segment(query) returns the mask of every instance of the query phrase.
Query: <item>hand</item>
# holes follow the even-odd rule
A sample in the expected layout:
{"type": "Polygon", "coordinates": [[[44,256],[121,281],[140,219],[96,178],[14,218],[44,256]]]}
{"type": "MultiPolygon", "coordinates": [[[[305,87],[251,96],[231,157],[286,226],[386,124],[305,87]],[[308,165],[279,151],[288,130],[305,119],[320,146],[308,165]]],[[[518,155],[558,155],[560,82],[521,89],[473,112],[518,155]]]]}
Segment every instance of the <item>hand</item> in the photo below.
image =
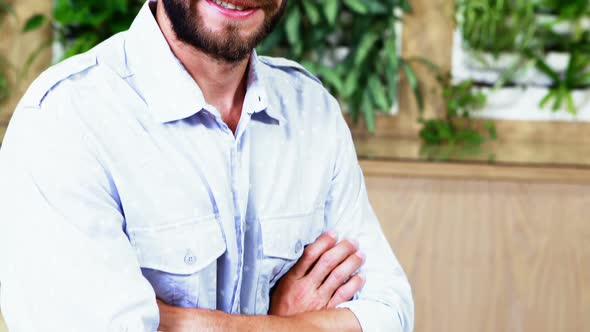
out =
{"type": "Polygon", "coordinates": [[[351,275],[361,267],[365,259],[364,255],[358,251],[357,245],[353,241],[345,240],[337,244],[336,234],[328,232],[322,235],[312,244],[307,246],[301,258],[292,269],[283,276],[274,290],[271,299],[269,315],[286,316],[295,315],[300,313],[334,308],[338,305],[351,299],[364,285],[365,279],[362,274],[351,275]]]}

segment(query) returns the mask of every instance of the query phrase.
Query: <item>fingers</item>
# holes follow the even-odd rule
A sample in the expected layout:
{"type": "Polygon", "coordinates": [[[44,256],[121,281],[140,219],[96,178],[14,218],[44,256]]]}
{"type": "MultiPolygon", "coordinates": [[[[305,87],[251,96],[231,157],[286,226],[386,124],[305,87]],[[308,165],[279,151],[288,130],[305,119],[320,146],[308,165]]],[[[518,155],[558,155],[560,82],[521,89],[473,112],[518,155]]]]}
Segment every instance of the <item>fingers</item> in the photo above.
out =
{"type": "Polygon", "coordinates": [[[328,297],[332,297],[336,290],[340,288],[363,264],[365,260],[365,255],[359,251],[356,251],[355,253],[347,257],[345,261],[340,264],[339,266],[332,270],[319,289],[321,293],[328,297]]]}
{"type": "Polygon", "coordinates": [[[366,279],[362,273],[359,273],[350,278],[350,280],[343,285],[335,292],[333,296],[330,300],[327,305],[327,309],[333,309],[337,306],[343,303],[348,301],[364,286],[366,279]]]}
{"type": "Polygon", "coordinates": [[[349,240],[343,240],[335,246],[324,253],[321,256],[309,273],[307,277],[311,279],[313,284],[319,287],[333,270],[334,270],[350,256],[357,252],[357,245],[349,240]]]}
{"type": "Polygon", "coordinates": [[[303,278],[308,272],[311,268],[325,252],[329,250],[335,246],[337,241],[337,236],[335,232],[328,232],[323,234],[313,243],[306,247],[302,256],[296,264],[290,271],[295,277],[299,278],[303,278]]]}

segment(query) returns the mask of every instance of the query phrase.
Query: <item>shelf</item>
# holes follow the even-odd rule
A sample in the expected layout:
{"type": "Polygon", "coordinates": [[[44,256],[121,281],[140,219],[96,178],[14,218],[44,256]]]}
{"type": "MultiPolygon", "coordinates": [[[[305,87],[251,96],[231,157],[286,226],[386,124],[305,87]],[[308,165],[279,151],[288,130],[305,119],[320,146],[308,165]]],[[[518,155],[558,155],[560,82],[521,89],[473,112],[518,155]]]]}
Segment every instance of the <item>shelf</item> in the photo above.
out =
{"type": "Polygon", "coordinates": [[[365,175],[382,176],[451,178],[470,179],[547,182],[590,183],[590,146],[583,144],[544,144],[489,142],[479,147],[468,148],[462,147],[425,147],[419,140],[379,137],[355,138],[357,153],[365,175]]]}

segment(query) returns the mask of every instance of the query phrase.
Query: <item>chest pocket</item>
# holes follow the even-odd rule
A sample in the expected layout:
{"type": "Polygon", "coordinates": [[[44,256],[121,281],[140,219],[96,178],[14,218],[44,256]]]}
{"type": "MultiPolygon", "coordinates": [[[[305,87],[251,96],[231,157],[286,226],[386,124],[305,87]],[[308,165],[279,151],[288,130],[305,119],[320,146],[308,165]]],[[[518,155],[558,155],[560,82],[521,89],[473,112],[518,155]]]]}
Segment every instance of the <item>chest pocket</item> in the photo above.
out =
{"type": "Polygon", "coordinates": [[[306,245],[313,243],[321,234],[324,228],[324,208],[317,208],[312,212],[301,215],[272,218],[264,218],[259,220],[262,240],[262,253],[260,274],[258,279],[257,301],[256,310],[257,314],[266,314],[268,311],[270,289],[272,289],[280,278],[291,269],[302,255],[306,245]]]}
{"type": "Polygon", "coordinates": [[[130,240],[136,251],[142,273],[151,284],[159,298],[171,305],[183,307],[197,307],[207,309],[215,309],[216,305],[217,266],[216,261],[226,250],[226,243],[219,223],[215,214],[194,220],[193,218],[165,226],[145,228],[128,229],[130,240]]]}

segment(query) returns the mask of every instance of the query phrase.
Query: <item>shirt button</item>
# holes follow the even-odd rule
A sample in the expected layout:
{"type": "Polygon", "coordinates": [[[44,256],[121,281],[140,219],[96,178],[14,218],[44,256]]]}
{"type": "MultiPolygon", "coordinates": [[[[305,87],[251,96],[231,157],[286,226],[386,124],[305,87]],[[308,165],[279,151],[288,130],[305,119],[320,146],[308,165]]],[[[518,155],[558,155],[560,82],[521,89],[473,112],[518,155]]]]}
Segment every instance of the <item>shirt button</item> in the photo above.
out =
{"type": "Polygon", "coordinates": [[[301,240],[298,240],[295,246],[295,254],[299,254],[303,248],[303,245],[301,240]]]}
{"type": "Polygon", "coordinates": [[[189,265],[193,265],[196,263],[197,259],[198,258],[194,255],[193,255],[191,251],[189,250],[185,256],[184,259],[185,264],[189,265]]]}

